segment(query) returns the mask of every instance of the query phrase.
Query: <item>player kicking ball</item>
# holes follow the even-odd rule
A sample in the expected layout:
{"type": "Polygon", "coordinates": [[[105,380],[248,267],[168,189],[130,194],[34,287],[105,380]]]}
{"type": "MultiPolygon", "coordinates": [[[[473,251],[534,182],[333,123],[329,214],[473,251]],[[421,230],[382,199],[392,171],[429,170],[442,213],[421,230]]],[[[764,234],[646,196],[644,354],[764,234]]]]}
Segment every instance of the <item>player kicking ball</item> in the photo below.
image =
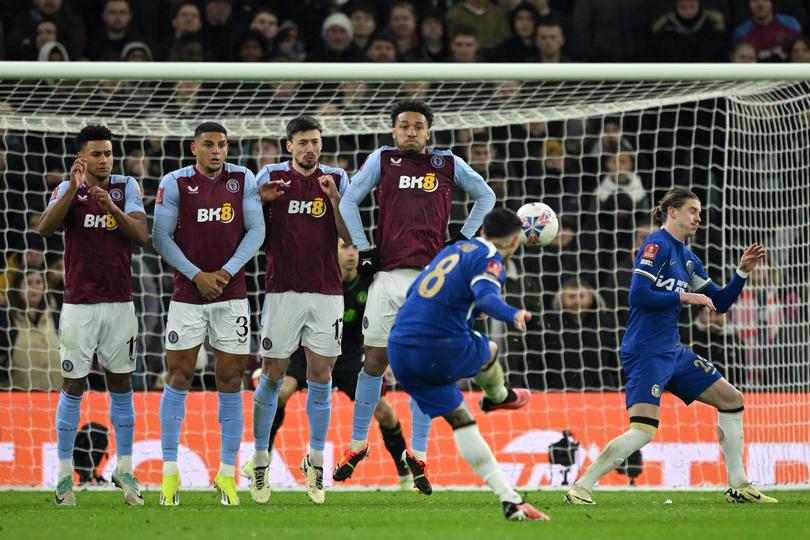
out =
{"type": "Polygon", "coordinates": [[[547,516],[526,502],[507,482],[491,450],[481,435],[456,381],[470,376],[485,391],[480,406],[486,412],[502,409],[518,409],[529,403],[530,391],[505,387],[503,368],[498,361],[496,344],[472,328],[476,316],[483,313],[513,325],[524,332],[531,313],[506,304],[499,295],[506,278],[504,263],[517,249],[520,243],[521,219],[509,209],[495,209],[484,217],[481,237],[455,243],[442,250],[410,286],[404,304],[400,309],[388,340],[388,356],[391,367],[400,385],[413,399],[424,413],[433,418],[442,416],[452,427],[456,444],[463,458],[499,498],[506,518],[512,520],[549,520],[547,516]]]}
{"type": "Polygon", "coordinates": [[[743,465],[743,395],[724,378],[713,365],[680,342],[678,325],[682,304],[698,305],[724,314],[737,299],[749,275],[766,256],[765,246],[755,243],[747,248],[730,283],[721,290],[707,275],[702,262],[684,242],[695,234],[700,223],[701,204],[696,195],[688,190],[675,187],[662,198],[654,212],[654,217],[663,227],[649,236],[637,255],[629,293],[630,316],[620,352],[622,366],[627,375],[626,400],[631,429],[608,443],[591,466],[566,494],[565,501],[572,504],[594,505],[591,492],[596,482],[653,439],[659,425],[661,393],[667,389],[687,404],[696,400],[718,408],[718,435],[727,470],[729,486],[724,494],[728,502],[777,503],[776,499],[763,494],[750,484],[743,465]]]}

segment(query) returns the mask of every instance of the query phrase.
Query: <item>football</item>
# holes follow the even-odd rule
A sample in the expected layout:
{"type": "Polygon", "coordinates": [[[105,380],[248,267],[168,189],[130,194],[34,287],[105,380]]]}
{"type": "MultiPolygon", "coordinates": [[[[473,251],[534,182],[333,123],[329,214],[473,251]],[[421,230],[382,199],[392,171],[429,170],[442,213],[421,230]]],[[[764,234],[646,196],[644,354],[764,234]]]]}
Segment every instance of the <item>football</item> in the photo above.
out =
{"type": "Polygon", "coordinates": [[[548,206],[541,202],[532,202],[524,205],[519,208],[517,213],[521,220],[522,224],[521,242],[524,246],[531,247],[542,247],[546,246],[557,236],[559,228],[559,223],[556,213],[548,206]]]}

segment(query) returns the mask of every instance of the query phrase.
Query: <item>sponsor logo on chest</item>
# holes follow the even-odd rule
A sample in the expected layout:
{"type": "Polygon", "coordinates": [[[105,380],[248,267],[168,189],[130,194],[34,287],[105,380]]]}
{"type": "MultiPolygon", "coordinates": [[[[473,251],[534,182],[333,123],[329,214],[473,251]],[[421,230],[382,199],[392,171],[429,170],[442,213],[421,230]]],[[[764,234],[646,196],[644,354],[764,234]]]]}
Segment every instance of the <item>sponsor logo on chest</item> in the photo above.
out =
{"type": "Polygon", "coordinates": [[[439,183],[435,172],[429,172],[423,176],[418,176],[401,175],[399,178],[399,189],[413,189],[422,190],[429,193],[437,190],[439,183]]]}
{"type": "Polygon", "coordinates": [[[229,223],[233,221],[236,213],[231,203],[227,202],[218,208],[197,208],[197,223],[208,222],[212,222],[217,221],[223,223],[229,223]]]}
{"type": "Polygon", "coordinates": [[[118,228],[118,225],[116,220],[111,213],[101,214],[100,215],[87,213],[84,217],[83,225],[85,228],[98,229],[114,230],[118,228]]]}
{"type": "Polygon", "coordinates": [[[315,197],[312,201],[296,200],[292,200],[288,201],[288,214],[307,214],[317,218],[324,216],[326,211],[326,205],[323,197],[315,197]]]}

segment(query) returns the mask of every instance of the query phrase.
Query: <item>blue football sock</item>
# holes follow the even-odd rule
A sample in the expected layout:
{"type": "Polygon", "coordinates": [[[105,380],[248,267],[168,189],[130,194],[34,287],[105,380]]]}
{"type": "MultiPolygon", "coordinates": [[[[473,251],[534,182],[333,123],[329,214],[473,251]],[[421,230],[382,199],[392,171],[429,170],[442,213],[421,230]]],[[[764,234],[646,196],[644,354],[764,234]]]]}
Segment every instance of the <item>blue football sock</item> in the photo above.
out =
{"type": "Polygon", "coordinates": [[[352,439],[358,441],[367,440],[370,425],[373,414],[380,397],[383,378],[383,376],[372,376],[366,373],[365,369],[361,369],[358,378],[355,394],[355,401],[354,406],[352,439]]]}
{"type": "Polygon", "coordinates": [[[221,430],[221,439],[220,462],[227,465],[235,465],[236,461],[236,457],[240,447],[244,427],[243,412],[242,391],[230,393],[218,392],[218,399],[219,403],[218,412],[218,419],[221,430]]]}
{"type": "Polygon", "coordinates": [[[161,444],[163,456],[163,461],[177,462],[177,458],[181,427],[185,416],[185,404],[187,391],[175,389],[167,383],[164,387],[160,405],[161,444]]]}
{"type": "Polygon", "coordinates": [[[269,446],[270,435],[272,427],[278,407],[278,396],[284,381],[284,376],[277,380],[272,379],[262,373],[260,377],[258,386],[254,393],[253,419],[254,447],[255,451],[267,451],[269,446]]]}
{"type": "Polygon", "coordinates": [[[310,429],[310,448],[317,450],[324,450],[326,439],[331,417],[331,380],[327,383],[319,383],[307,380],[308,389],[306,405],[306,412],[308,417],[310,429]]]}
{"type": "Polygon", "coordinates": [[[129,392],[122,393],[109,392],[110,398],[110,418],[114,428],[116,447],[116,453],[119,459],[122,456],[131,456],[133,452],[133,443],[135,420],[135,416],[133,400],[133,393],[131,389],[129,392]]]}
{"type": "Polygon", "coordinates": [[[412,420],[411,435],[411,451],[427,452],[428,439],[432,421],[431,417],[423,412],[419,407],[415,400],[411,397],[409,402],[410,406],[412,420]]]}
{"type": "Polygon", "coordinates": [[[74,444],[80,418],[80,407],[83,396],[71,396],[62,391],[58,403],[56,414],[57,442],[58,456],[60,460],[71,460],[73,457],[74,444]]]}

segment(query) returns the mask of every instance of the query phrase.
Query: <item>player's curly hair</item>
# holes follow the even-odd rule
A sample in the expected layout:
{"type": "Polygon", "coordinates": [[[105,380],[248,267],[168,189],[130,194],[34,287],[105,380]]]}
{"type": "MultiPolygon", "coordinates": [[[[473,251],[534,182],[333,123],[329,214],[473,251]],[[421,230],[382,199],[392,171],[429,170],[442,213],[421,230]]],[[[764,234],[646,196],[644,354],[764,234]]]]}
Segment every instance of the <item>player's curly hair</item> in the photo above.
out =
{"type": "Polygon", "coordinates": [[[680,209],[688,199],[699,200],[698,196],[690,190],[683,188],[676,187],[668,191],[660,200],[653,212],[653,220],[658,224],[663,225],[670,207],[680,209]]]}
{"type": "Polygon", "coordinates": [[[434,115],[432,108],[425,102],[420,100],[414,100],[410,99],[401,101],[395,104],[391,112],[392,127],[396,126],[396,120],[399,115],[404,112],[415,112],[424,115],[427,121],[428,127],[429,128],[433,125],[434,115]]]}
{"type": "Polygon", "coordinates": [[[295,134],[307,131],[314,130],[322,131],[322,127],[319,121],[315,117],[308,115],[300,115],[290,120],[286,126],[286,132],[287,140],[292,141],[295,134]]]}
{"type": "Polygon", "coordinates": [[[80,150],[90,141],[112,141],[112,133],[106,126],[100,125],[88,125],[80,130],[75,140],[78,150],[80,150]]]}

